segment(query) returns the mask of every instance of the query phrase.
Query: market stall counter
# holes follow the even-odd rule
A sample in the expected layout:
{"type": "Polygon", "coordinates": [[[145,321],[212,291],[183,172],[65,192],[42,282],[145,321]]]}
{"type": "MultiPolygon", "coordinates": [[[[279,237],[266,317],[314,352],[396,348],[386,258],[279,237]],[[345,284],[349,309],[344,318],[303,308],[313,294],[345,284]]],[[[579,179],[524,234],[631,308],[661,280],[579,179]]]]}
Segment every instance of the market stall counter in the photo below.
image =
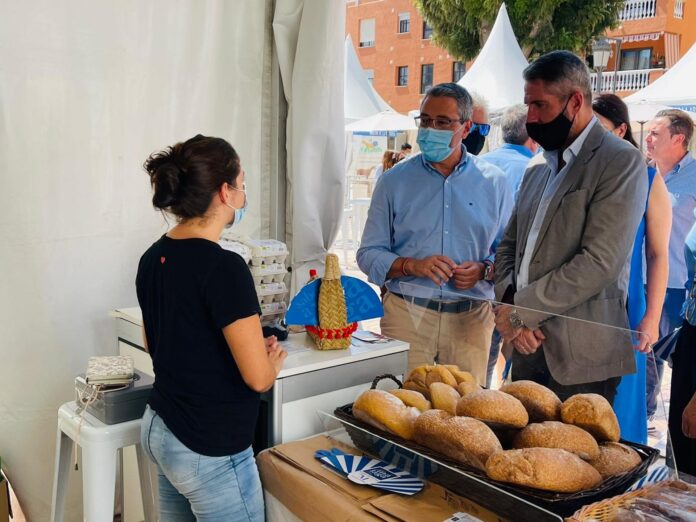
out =
{"type": "MultiPolygon", "coordinates": [[[[362,391],[368,388],[376,375],[385,374],[403,375],[407,367],[408,343],[358,331],[354,334],[349,349],[324,351],[316,350],[313,342],[306,333],[291,334],[286,341],[280,343],[289,354],[272,390],[263,394],[254,447],[257,452],[265,448],[321,432],[323,428],[317,414],[318,410],[331,411],[338,406],[350,402],[362,391]]],[[[143,350],[142,335],[142,315],[139,307],[117,309],[112,314],[116,319],[119,354],[133,356],[136,369],[152,375],[152,365],[149,355],[143,350]]]]}

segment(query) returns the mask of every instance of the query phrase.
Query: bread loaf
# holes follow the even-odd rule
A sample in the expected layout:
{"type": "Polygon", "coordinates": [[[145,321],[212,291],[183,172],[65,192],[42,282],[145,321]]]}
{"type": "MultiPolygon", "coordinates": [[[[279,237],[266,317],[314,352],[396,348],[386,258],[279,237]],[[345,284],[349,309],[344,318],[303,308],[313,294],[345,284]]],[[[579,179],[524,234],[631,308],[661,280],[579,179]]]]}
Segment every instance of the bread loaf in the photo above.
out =
{"type": "Polygon", "coordinates": [[[555,421],[546,421],[546,422],[530,424],[518,433],[513,443],[515,449],[539,447],[564,449],[577,455],[584,460],[596,459],[599,455],[599,447],[594,437],[584,430],[576,426],[555,421]]]}
{"type": "Polygon", "coordinates": [[[489,458],[486,464],[486,472],[491,479],[553,492],[573,493],[593,488],[601,483],[601,476],[591,465],[581,459],[576,455],[562,449],[540,448],[529,448],[503,451],[495,453],[489,458]]]}
{"type": "Polygon", "coordinates": [[[459,367],[455,365],[442,365],[448,369],[458,384],[464,382],[468,382],[472,383],[477,384],[477,380],[472,373],[459,369],[459,367]]]}
{"type": "Polygon", "coordinates": [[[428,385],[426,383],[426,376],[427,374],[433,366],[425,365],[414,368],[411,372],[410,372],[403,384],[403,388],[421,393],[429,400],[430,398],[428,385]]]}
{"type": "Polygon", "coordinates": [[[599,456],[589,462],[600,474],[604,479],[630,471],[641,464],[642,460],[639,454],[634,450],[626,445],[614,442],[606,442],[599,445],[599,456]]]}
{"type": "Polygon", "coordinates": [[[483,389],[468,394],[459,399],[456,408],[456,415],[468,416],[501,427],[516,428],[522,428],[528,424],[528,413],[520,401],[512,396],[496,390],[483,389]]]}
{"type": "Polygon", "coordinates": [[[441,382],[435,382],[430,385],[430,391],[432,406],[432,408],[446,411],[452,415],[456,414],[457,401],[459,400],[460,396],[456,389],[451,386],[441,382]]]}
{"type": "Polygon", "coordinates": [[[415,441],[460,463],[484,470],[487,459],[494,453],[502,450],[500,443],[490,428],[481,422],[471,418],[453,416],[443,410],[430,410],[420,415],[415,424],[414,435],[415,441]]]}
{"type": "Polygon", "coordinates": [[[388,392],[400,399],[405,405],[415,407],[421,412],[426,411],[432,408],[431,403],[424,396],[424,395],[416,391],[401,389],[388,390],[388,392]]]}
{"type": "Polygon", "coordinates": [[[426,382],[427,387],[436,382],[441,382],[449,385],[453,387],[457,386],[457,381],[449,370],[442,365],[436,365],[427,373],[425,382],[426,382]]]}
{"type": "Polygon", "coordinates": [[[355,417],[384,431],[388,431],[408,440],[412,439],[414,423],[420,413],[417,408],[407,406],[397,397],[383,390],[367,390],[358,396],[353,405],[352,411],[355,417]]]}
{"type": "Polygon", "coordinates": [[[534,423],[546,421],[553,421],[560,420],[561,401],[555,393],[546,387],[535,382],[527,380],[520,380],[504,385],[499,390],[509,394],[521,401],[528,413],[530,422],[534,423]]]}
{"type": "Polygon", "coordinates": [[[561,417],[563,422],[581,427],[592,434],[599,441],[609,441],[618,442],[620,438],[620,430],[617,418],[610,404],[603,396],[596,394],[576,394],[565,401],[561,408],[561,417]]]}
{"type": "Polygon", "coordinates": [[[463,396],[470,393],[480,390],[482,388],[474,382],[463,381],[458,384],[456,388],[460,395],[463,396]]]}

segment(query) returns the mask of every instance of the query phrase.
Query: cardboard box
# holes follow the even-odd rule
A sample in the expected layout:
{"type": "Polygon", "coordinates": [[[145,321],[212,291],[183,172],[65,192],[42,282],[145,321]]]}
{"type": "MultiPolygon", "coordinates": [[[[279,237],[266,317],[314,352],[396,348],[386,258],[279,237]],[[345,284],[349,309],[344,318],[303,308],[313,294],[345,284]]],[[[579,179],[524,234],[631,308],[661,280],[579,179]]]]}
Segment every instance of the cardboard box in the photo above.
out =
{"type": "Polygon", "coordinates": [[[467,513],[487,522],[505,522],[492,512],[435,484],[427,483],[423,491],[413,496],[407,496],[389,493],[372,487],[357,485],[335,472],[325,467],[313,456],[318,449],[330,449],[336,447],[348,453],[361,454],[359,450],[345,445],[322,434],[303,440],[280,445],[260,453],[256,458],[264,489],[272,495],[297,517],[306,522],[318,521],[355,522],[359,521],[382,522],[442,522],[457,513],[467,513]]]}

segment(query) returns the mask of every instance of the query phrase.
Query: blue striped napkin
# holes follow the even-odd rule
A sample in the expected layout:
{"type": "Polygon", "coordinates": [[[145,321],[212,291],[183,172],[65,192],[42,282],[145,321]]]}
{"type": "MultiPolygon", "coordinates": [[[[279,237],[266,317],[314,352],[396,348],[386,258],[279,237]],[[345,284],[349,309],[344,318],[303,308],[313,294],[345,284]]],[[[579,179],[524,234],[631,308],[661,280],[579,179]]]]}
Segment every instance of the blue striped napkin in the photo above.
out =
{"type": "Polygon", "coordinates": [[[627,490],[627,492],[633,491],[652,484],[669,479],[673,472],[669,467],[660,465],[653,465],[648,471],[648,473],[640,479],[627,490]]]}
{"type": "Polygon", "coordinates": [[[337,471],[353,482],[363,485],[367,485],[391,492],[407,495],[412,495],[422,490],[424,486],[423,481],[407,472],[386,462],[367,457],[348,454],[336,448],[329,450],[318,450],[314,456],[324,464],[337,471]]]}

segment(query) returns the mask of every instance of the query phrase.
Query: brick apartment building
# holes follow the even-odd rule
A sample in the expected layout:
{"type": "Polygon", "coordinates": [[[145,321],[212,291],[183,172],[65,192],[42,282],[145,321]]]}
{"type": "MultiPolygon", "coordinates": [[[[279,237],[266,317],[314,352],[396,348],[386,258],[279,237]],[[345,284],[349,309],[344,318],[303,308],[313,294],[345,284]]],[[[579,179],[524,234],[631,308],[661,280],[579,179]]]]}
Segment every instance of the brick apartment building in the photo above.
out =
{"type": "MultiPolygon", "coordinates": [[[[447,51],[432,44],[430,37],[430,30],[411,0],[346,0],[346,33],[351,35],[362,66],[377,91],[395,110],[404,113],[418,108],[424,92],[432,85],[448,81],[457,81],[465,72],[467,65],[450,57],[447,51]]],[[[690,49],[696,40],[696,4],[682,0],[626,0],[624,8],[620,14],[620,27],[606,33],[612,43],[612,56],[602,77],[602,91],[612,91],[615,84],[618,94],[627,95],[641,89],[660,76],[690,49]],[[616,63],[616,52],[620,50],[620,60],[616,63]]],[[[593,74],[593,89],[597,75],[593,74]]]]}

